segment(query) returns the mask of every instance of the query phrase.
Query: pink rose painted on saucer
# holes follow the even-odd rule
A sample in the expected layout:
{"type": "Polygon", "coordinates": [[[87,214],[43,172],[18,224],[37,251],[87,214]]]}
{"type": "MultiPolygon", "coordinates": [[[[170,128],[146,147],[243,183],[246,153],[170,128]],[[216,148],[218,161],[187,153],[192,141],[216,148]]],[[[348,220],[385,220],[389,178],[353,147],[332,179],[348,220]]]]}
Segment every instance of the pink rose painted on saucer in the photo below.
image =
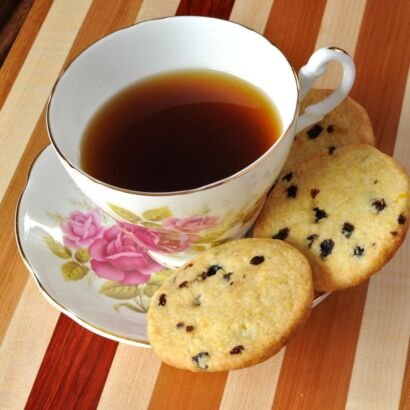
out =
{"type": "Polygon", "coordinates": [[[226,231],[219,226],[222,219],[218,216],[198,215],[182,218],[173,216],[172,211],[166,207],[152,208],[138,215],[129,210],[110,204],[111,209],[120,217],[117,221],[103,214],[97,209],[89,209],[92,205],[83,200],[75,203],[83,209],[75,209],[66,216],[51,212],[50,216],[55,218],[61,229],[63,242],[49,234],[44,236],[45,243],[53,254],[62,260],[60,270],[65,280],[69,282],[82,280],[87,277],[89,286],[98,283],[100,294],[118,301],[113,307],[117,312],[124,309],[136,312],[147,312],[151,296],[171,274],[172,270],[167,269],[152,259],[147,251],[161,252],[171,254],[177,254],[192,249],[201,250],[214,245],[226,231]],[[93,275],[106,280],[102,282],[94,282],[93,275]]]}
{"type": "Polygon", "coordinates": [[[102,236],[104,229],[101,225],[101,216],[98,211],[94,209],[88,212],[75,211],[71,212],[66,222],[61,223],[61,228],[63,232],[63,237],[64,243],[67,247],[76,249],[89,246],[94,240],[102,236]]]}
{"type": "Polygon", "coordinates": [[[123,222],[116,221],[96,209],[90,209],[91,204],[84,200],[76,202],[76,206],[81,206],[81,210],[75,209],[66,216],[56,213],[50,212],[50,217],[54,218],[60,226],[63,242],[49,234],[44,236],[44,240],[50,251],[61,260],[60,270],[65,280],[69,282],[82,280],[87,277],[89,286],[98,283],[100,294],[118,301],[113,307],[117,312],[123,309],[146,313],[151,296],[171,274],[172,270],[166,269],[151,258],[147,251],[177,254],[188,250],[194,247],[199,248],[211,245],[211,241],[223,233],[218,231],[217,235],[211,230],[220,224],[221,217],[204,215],[181,218],[173,216],[171,210],[166,207],[155,208],[146,211],[141,215],[137,215],[128,210],[115,206],[110,206],[123,222]],[[93,275],[106,280],[102,283],[94,282],[93,275]]]}
{"type": "Polygon", "coordinates": [[[163,231],[165,232],[158,232],[159,238],[160,238],[159,245],[159,249],[161,252],[172,253],[170,254],[181,252],[186,250],[190,248],[192,244],[192,241],[196,238],[180,233],[169,232],[163,231]]]}
{"type": "Polygon", "coordinates": [[[221,218],[217,216],[190,216],[192,217],[181,218],[171,217],[164,220],[162,224],[164,228],[172,231],[188,233],[197,233],[210,228],[218,224],[221,218]]]}
{"type": "Polygon", "coordinates": [[[163,268],[163,267],[151,259],[146,253],[143,247],[136,241],[134,237],[118,225],[115,225],[105,231],[102,238],[95,240],[90,246],[88,250],[91,258],[90,263],[93,270],[98,276],[123,284],[141,284],[147,281],[152,273],[163,268]]]}
{"type": "Polygon", "coordinates": [[[146,249],[154,251],[160,251],[159,241],[160,243],[160,238],[156,231],[141,226],[128,223],[119,223],[120,228],[121,227],[122,231],[126,233],[135,240],[137,244],[146,249]]]}

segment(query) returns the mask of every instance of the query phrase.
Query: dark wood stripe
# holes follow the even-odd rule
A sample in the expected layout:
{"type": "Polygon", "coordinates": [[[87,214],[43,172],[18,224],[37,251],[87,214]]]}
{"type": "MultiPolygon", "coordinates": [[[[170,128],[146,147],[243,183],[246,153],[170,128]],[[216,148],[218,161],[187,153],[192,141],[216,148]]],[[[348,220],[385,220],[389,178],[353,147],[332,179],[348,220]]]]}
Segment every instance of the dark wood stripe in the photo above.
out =
{"type": "MultiPolygon", "coordinates": [[[[176,409],[181,408],[181,403],[184,403],[184,408],[189,409],[214,409],[218,409],[222,398],[228,374],[227,372],[212,374],[201,373],[195,374],[170,367],[164,364],[162,364],[151,397],[149,407],[151,410],[158,409],[176,409]]],[[[220,1],[182,0],[177,10],[177,15],[195,15],[210,16],[225,19],[229,18],[233,5],[234,1],[220,1]]]]}
{"type": "Polygon", "coordinates": [[[38,0],[35,1],[28,14],[8,54],[6,59],[1,67],[0,76],[0,108],[2,107],[7,96],[34,41],[47,14],[52,3],[52,0],[38,0]]]}
{"type": "MultiPolygon", "coordinates": [[[[117,347],[117,343],[98,336],[84,329],[65,316],[61,315],[55,329],[27,402],[27,408],[95,408],[98,402],[117,347]]],[[[110,32],[131,24],[135,21],[141,2],[124,0],[113,2],[109,0],[97,0],[92,4],[83,23],[66,61],[65,66],[76,55],[95,40],[110,32]]],[[[41,148],[48,144],[43,111],[25,151],[12,181],[0,206],[0,210],[15,203],[19,192],[23,187],[27,168],[31,160],[41,148]]],[[[9,220],[1,214],[0,223],[5,222],[9,220]]],[[[13,260],[18,258],[16,250],[13,254],[13,260]]],[[[12,226],[10,226],[10,232],[7,236],[12,236],[12,226]]]]}
{"type": "Polygon", "coordinates": [[[187,371],[176,369],[162,363],[149,406],[149,410],[178,409],[192,409],[211,410],[218,409],[223,394],[228,373],[227,372],[217,373],[194,373],[187,371]],[[180,406],[183,402],[183,407],[180,406]]]}
{"type": "Polygon", "coordinates": [[[394,147],[405,89],[410,59],[409,23],[410,19],[410,2],[406,0],[386,1],[368,0],[365,11],[361,30],[356,48],[355,59],[357,74],[355,85],[351,93],[368,111],[374,127],[378,148],[392,156],[394,147]]]}
{"type": "Polygon", "coordinates": [[[409,339],[406,364],[403,380],[401,392],[400,402],[399,409],[402,410],[406,410],[410,409],[410,337],[409,339]]]}
{"type": "Polygon", "coordinates": [[[326,4],[326,0],[275,0],[272,7],[265,30],[264,35],[282,50],[294,67],[298,69],[306,63],[313,51],[326,4]]]}
{"type": "Polygon", "coordinates": [[[96,335],[83,328],[64,315],[60,315],[57,325],[26,404],[26,409],[91,409],[96,408],[117,347],[117,343],[96,335]]]}
{"type": "Polygon", "coordinates": [[[16,3],[12,11],[6,17],[1,23],[0,38],[0,65],[3,63],[12,45],[32,6],[34,0],[21,0],[16,3]]]}
{"type": "Polygon", "coordinates": [[[228,19],[230,15],[235,0],[182,0],[180,3],[176,13],[176,15],[192,15],[212,17],[223,19],[228,19]]]}
{"type": "MultiPolygon", "coordinates": [[[[368,281],[358,287],[334,294],[322,305],[315,309],[305,329],[287,348],[283,363],[273,408],[284,408],[295,409],[307,406],[314,408],[322,408],[324,404],[331,403],[332,409],[344,409],[346,403],[368,286],[368,281]]],[[[389,2],[380,2],[376,0],[368,0],[363,19],[355,56],[358,74],[352,96],[362,103],[371,116],[380,147],[388,154],[392,154],[401,110],[409,59],[408,39],[406,35],[406,21],[408,21],[408,8],[405,1],[389,2]],[[393,32],[386,36],[386,27],[393,32]]]]}
{"type": "Polygon", "coordinates": [[[278,409],[323,408],[344,409],[348,391],[352,368],[362,318],[367,286],[367,282],[358,287],[335,293],[313,310],[311,317],[305,327],[287,347],[277,387],[273,408],[278,409]]]}

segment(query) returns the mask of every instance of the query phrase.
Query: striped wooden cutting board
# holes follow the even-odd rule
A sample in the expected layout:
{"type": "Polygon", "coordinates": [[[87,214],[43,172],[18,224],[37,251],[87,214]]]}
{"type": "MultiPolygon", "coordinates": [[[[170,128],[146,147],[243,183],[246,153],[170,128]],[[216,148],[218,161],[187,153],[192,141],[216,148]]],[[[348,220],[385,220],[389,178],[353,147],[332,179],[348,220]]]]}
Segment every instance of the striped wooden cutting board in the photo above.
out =
{"type": "MultiPolygon", "coordinates": [[[[162,365],[149,350],[123,345],[92,334],[52,308],[42,297],[19,257],[14,239],[14,212],[17,199],[25,184],[27,171],[34,156],[48,143],[44,120],[44,107],[54,82],[67,63],[93,41],[114,30],[143,20],[171,15],[206,15],[236,21],[262,33],[285,52],[297,70],[317,47],[336,44],[353,55],[357,66],[357,79],[351,95],[367,108],[373,123],[379,148],[397,159],[410,171],[410,89],[408,78],[410,55],[409,27],[410,2],[405,0],[118,0],[36,0],[0,72],[0,312],[0,409],[34,408],[181,409],[410,409],[410,312],[409,239],[402,247],[393,260],[371,281],[350,290],[334,293],[314,311],[308,324],[288,346],[272,359],[248,369],[216,374],[192,374],[162,365]]],[[[334,87],[339,74],[335,69],[321,82],[321,86],[334,87]]]]}

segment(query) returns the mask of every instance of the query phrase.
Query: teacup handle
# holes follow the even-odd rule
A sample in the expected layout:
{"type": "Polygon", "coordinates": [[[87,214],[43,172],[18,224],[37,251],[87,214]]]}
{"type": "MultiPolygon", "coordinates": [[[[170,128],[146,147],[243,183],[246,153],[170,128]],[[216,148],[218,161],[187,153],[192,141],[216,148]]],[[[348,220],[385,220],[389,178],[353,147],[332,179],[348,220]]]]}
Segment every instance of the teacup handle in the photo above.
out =
{"type": "Polygon", "coordinates": [[[337,61],[343,66],[343,76],[339,87],[330,95],[321,102],[308,106],[298,120],[296,133],[322,120],[325,115],[331,111],[345,99],[350,91],[354,82],[355,76],[355,66],[351,57],[343,50],[336,47],[327,47],[320,49],[313,53],[307,64],[300,69],[299,74],[300,93],[299,94],[300,101],[303,99],[317,78],[321,77],[325,72],[330,61],[337,61]]]}

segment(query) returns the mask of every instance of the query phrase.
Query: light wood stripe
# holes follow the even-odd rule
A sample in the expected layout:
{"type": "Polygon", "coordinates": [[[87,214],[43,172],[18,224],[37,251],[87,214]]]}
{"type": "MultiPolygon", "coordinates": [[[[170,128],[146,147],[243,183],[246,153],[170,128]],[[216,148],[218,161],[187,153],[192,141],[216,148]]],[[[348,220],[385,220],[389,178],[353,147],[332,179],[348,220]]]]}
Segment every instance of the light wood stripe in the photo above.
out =
{"type": "Polygon", "coordinates": [[[252,2],[248,0],[236,0],[230,16],[230,20],[236,22],[252,29],[260,33],[263,33],[273,4],[273,0],[259,0],[252,2]]]}
{"type": "Polygon", "coordinates": [[[161,364],[161,362],[156,358],[151,349],[138,348],[120,344],[118,348],[102,393],[98,407],[99,409],[104,410],[119,409],[117,410],[127,409],[144,410],[148,407],[161,364]]]}
{"type": "Polygon", "coordinates": [[[26,286],[22,297],[15,311],[6,336],[0,350],[0,361],[1,365],[0,380],[0,409],[23,409],[48,345],[50,337],[59,316],[58,311],[49,304],[40,293],[33,280],[29,280],[26,286]]]}
{"type": "MultiPolygon", "coordinates": [[[[398,409],[401,393],[402,383],[410,334],[410,283],[409,279],[410,253],[410,237],[408,237],[392,261],[370,281],[355,359],[347,403],[347,409],[383,408],[398,409]]],[[[410,79],[408,76],[406,91],[394,155],[403,165],[410,169],[410,146],[408,142],[408,137],[410,133],[410,120],[408,114],[410,110],[410,79]]]]}
{"type": "Polygon", "coordinates": [[[171,16],[175,14],[179,4],[179,0],[145,0],[142,5],[136,21],[137,22],[169,16],[171,16]]]}
{"type": "Polygon", "coordinates": [[[46,102],[56,78],[61,69],[65,59],[91,3],[91,0],[61,0],[53,4],[43,25],[24,63],[0,113],[0,127],[3,131],[0,135],[0,183],[0,202],[10,181],[15,169],[46,102]]]}
{"type": "Polygon", "coordinates": [[[273,401],[279,376],[285,349],[284,349],[272,358],[258,365],[248,368],[229,372],[220,408],[223,410],[231,410],[229,409],[241,410],[256,409],[261,410],[270,409],[273,401]]]}
{"type": "MultiPolygon", "coordinates": [[[[365,10],[366,0],[328,0],[323,17],[315,48],[316,49],[327,46],[337,46],[345,50],[352,56],[354,55],[364,11],[365,10]]],[[[335,88],[339,83],[341,76],[341,68],[337,63],[329,65],[329,69],[325,76],[316,82],[314,87],[323,88],[335,88]]]]}

